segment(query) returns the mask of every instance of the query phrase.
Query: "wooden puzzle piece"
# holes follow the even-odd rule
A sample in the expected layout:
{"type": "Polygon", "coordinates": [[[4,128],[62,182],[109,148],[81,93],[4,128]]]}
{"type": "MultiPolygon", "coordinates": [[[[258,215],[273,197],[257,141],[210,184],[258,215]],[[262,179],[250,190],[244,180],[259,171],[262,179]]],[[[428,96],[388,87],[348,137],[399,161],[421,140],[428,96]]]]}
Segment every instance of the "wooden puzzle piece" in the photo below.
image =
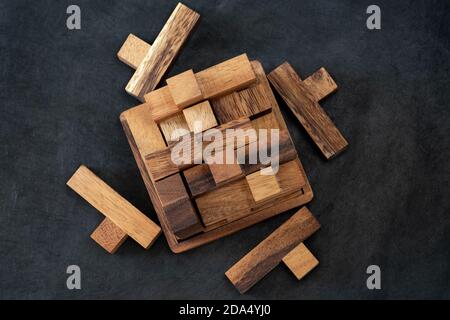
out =
{"type": "Polygon", "coordinates": [[[330,75],[325,68],[322,67],[302,82],[311,94],[315,97],[316,101],[318,102],[335,91],[336,91],[338,87],[333,79],[330,75]]]}
{"type": "Polygon", "coordinates": [[[147,54],[151,47],[151,45],[142,40],[133,34],[129,34],[126,40],[122,46],[116,56],[123,62],[135,70],[138,67],[143,59],[147,54]]]}
{"type": "Polygon", "coordinates": [[[161,201],[168,222],[174,234],[180,239],[184,239],[203,231],[203,226],[197,215],[181,178],[180,174],[175,174],[155,183],[155,187],[161,201]]]}
{"type": "Polygon", "coordinates": [[[122,197],[92,172],[84,166],[80,166],[79,168],[69,180],[66,184],[70,187],[94,207],[112,221],[115,225],[126,233],[137,242],[146,249],[150,247],[160,234],[161,230],[157,225],[122,197]]]}
{"type": "Polygon", "coordinates": [[[301,243],[288,253],[282,260],[285,264],[293,273],[298,280],[302,279],[306,275],[319,264],[318,260],[314,256],[303,243],[301,243]]]}
{"type": "Polygon", "coordinates": [[[161,79],[193,29],[198,20],[200,15],[183,4],[179,3],[178,4],[154,42],[148,50],[147,53],[137,68],[134,74],[126,86],[126,91],[133,96],[143,101],[144,95],[148,92],[154,90],[161,79]]]}
{"type": "MultiPolygon", "coordinates": [[[[196,86],[198,86],[202,94],[200,97],[195,90],[191,93],[192,90],[187,90],[185,95],[182,91],[182,86],[178,85],[176,91],[183,106],[179,106],[173,98],[171,90],[168,86],[152,91],[145,95],[145,101],[150,104],[153,119],[158,122],[178,112],[181,112],[188,102],[192,104],[208,99],[228,94],[230,92],[244,88],[252,84],[256,81],[256,76],[246,54],[245,53],[194,74],[196,81],[196,86]]],[[[173,77],[178,80],[174,83],[182,82],[186,78],[191,78],[187,74],[179,79],[178,76],[173,77]]]]}
{"type": "MultiPolygon", "coordinates": [[[[217,226],[220,222],[227,223],[237,220],[252,214],[258,209],[264,207],[268,202],[261,201],[256,203],[246,179],[242,178],[228,183],[217,188],[209,189],[208,192],[202,194],[195,199],[197,207],[203,222],[206,227],[217,226]]],[[[273,197],[281,198],[290,194],[303,193],[302,188],[306,186],[306,180],[301,168],[298,160],[294,160],[280,165],[279,170],[276,175],[279,187],[282,191],[273,197]]]]}
{"type": "Polygon", "coordinates": [[[128,235],[108,218],[105,218],[100,224],[94,231],[91,235],[91,238],[95,241],[101,246],[108,252],[112,254],[116,252],[121,245],[128,237],[128,235]]]}
{"type": "MultiPolygon", "coordinates": [[[[221,146],[217,143],[215,144],[214,139],[208,138],[208,130],[207,132],[191,134],[185,140],[182,136],[181,141],[164,149],[148,154],[145,158],[148,169],[151,176],[154,181],[162,179],[170,175],[191,167],[201,162],[204,149],[211,144],[221,146]],[[189,150],[190,154],[187,163],[181,161],[183,158],[184,154],[173,151],[175,147],[178,150],[189,150]],[[199,146],[194,145],[194,141],[199,141],[199,146]]],[[[227,129],[240,129],[245,130],[253,128],[249,119],[239,119],[218,127],[217,127],[215,132],[221,132],[223,136],[227,129]]],[[[222,148],[226,148],[228,142],[234,142],[234,140],[225,139],[222,148]]]]}
{"type": "Polygon", "coordinates": [[[173,116],[164,120],[162,120],[159,124],[160,129],[163,134],[167,144],[176,141],[185,134],[190,131],[190,129],[183,113],[178,113],[173,116]]]}
{"type": "Polygon", "coordinates": [[[265,168],[264,173],[267,173],[263,175],[261,170],[246,176],[246,179],[255,202],[259,202],[265,200],[274,196],[281,192],[281,189],[279,185],[275,174],[272,168],[271,167],[265,168]]]}
{"type": "Polygon", "coordinates": [[[190,107],[183,110],[183,113],[190,131],[196,133],[204,131],[217,126],[217,122],[209,102],[207,100],[200,103],[190,107]]]}
{"type": "Polygon", "coordinates": [[[249,290],[255,284],[279,264],[282,259],[287,254],[300,243],[310,236],[320,228],[320,224],[305,206],[295,214],[246,255],[227,271],[225,274],[232,283],[238,290],[242,294],[249,290]]]}
{"type": "Polygon", "coordinates": [[[198,83],[195,75],[192,69],[184,72],[170,78],[166,80],[167,86],[168,87],[174,102],[178,108],[182,109],[200,101],[203,100],[203,95],[198,83]]]}
{"type": "Polygon", "coordinates": [[[330,159],[342,152],[349,145],[345,139],[325,112],[318,103],[315,96],[310,93],[293,68],[286,61],[268,75],[270,81],[285,101],[288,106],[293,112],[315,143],[319,148],[327,159],[330,159]]]}

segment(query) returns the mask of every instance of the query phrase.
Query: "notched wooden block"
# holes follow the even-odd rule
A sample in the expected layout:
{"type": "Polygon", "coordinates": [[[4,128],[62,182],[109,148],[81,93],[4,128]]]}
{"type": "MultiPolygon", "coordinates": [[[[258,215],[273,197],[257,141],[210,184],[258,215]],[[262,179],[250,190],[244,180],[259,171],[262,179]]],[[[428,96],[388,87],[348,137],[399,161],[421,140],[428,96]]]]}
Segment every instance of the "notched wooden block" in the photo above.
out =
{"type": "Polygon", "coordinates": [[[320,68],[320,69],[303,81],[309,92],[315,97],[316,101],[320,101],[321,100],[332,93],[338,89],[337,85],[331,76],[324,67],[320,68]]]}
{"type": "Polygon", "coordinates": [[[174,234],[180,239],[184,239],[189,237],[202,231],[203,227],[201,222],[196,213],[185,187],[180,174],[175,174],[155,183],[155,187],[162,204],[168,222],[174,234]]]}
{"type": "Polygon", "coordinates": [[[146,249],[148,249],[158,237],[161,231],[160,227],[122,197],[98,177],[94,173],[84,166],[80,166],[79,168],[69,180],[66,184],[70,187],[94,207],[108,218],[119,228],[125,232],[138,243],[146,249]]]}
{"type": "Polygon", "coordinates": [[[290,270],[291,270],[298,280],[302,279],[306,275],[319,264],[318,260],[314,256],[303,243],[301,243],[287,254],[282,260],[290,270]]]}
{"type": "Polygon", "coordinates": [[[150,49],[151,45],[142,40],[133,34],[129,34],[125,42],[124,42],[117,55],[120,60],[135,70],[137,68],[150,49]]]}
{"type": "Polygon", "coordinates": [[[253,197],[255,202],[259,202],[268,199],[281,192],[276,176],[272,168],[268,166],[268,168],[261,169],[264,171],[258,171],[246,176],[247,184],[248,182],[253,197]],[[261,174],[264,172],[266,174],[261,174]]]}
{"type": "Polygon", "coordinates": [[[108,252],[112,254],[116,252],[121,245],[129,236],[121,229],[117,226],[109,219],[106,217],[94,231],[91,235],[91,238],[95,241],[108,252]]]}
{"type": "Polygon", "coordinates": [[[209,101],[205,101],[185,109],[184,108],[183,113],[190,131],[197,133],[205,131],[218,125],[215,117],[211,107],[209,101]]]}
{"type": "Polygon", "coordinates": [[[320,224],[305,206],[295,214],[252,250],[225,273],[228,278],[241,294],[247,291],[281,262],[282,258],[300,243],[310,236],[320,228],[320,224]]]}
{"type": "Polygon", "coordinates": [[[191,105],[198,102],[202,100],[203,96],[200,88],[198,85],[196,78],[192,69],[191,69],[170,78],[166,80],[167,85],[171,93],[173,99],[176,105],[181,109],[191,105]]]}

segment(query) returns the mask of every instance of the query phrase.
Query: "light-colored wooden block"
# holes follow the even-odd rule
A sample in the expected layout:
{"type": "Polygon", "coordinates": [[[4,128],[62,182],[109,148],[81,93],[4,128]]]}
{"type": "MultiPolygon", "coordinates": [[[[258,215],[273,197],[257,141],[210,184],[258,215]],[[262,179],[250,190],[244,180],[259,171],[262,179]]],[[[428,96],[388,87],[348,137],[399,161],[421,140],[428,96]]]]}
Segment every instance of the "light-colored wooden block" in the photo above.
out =
{"type": "MultiPolygon", "coordinates": [[[[242,89],[256,82],[256,76],[251,64],[246,54],[243,54],[218,64],[195,74],[198,85],[202,93],[202,97],[199,101],[217,97],[228,94],[233,91],[242,89]]],[[[146,94],[144,97],[145,101],[150,103],[152,108],[152,113],[154,116],[154,120],[158,122],[173,115],[175,113],[180,111],[173,98],[167,86],[146,94]]]]}
{"type": "Polygon", "coordinates": [[[122,46],[117,54],[118,58],[123,62],[135,70],[139,65],[150,49],[151,45],[142,40],[133,34],[129,34],[126,40],[122,46]]]}
{"type": "Polygon", "coordinates": [[[320,263],[302,242],[300,244],[287,254],[282,260],[290,270],[291,270],[298,280],[302,279],[306,275],[320,263]]]}
{"type": "Polygon", "coordinates": [[[183,113],[178,113],[171,117],[163,120],[159,124],[160,128],[167,142],[171,142],[176,141],[182,136],[190,131],[190,129],[183,113]]]}
{"type": "Polygon", "coordinates": [[[198,85],[196,78],[192,69],[191,69],[170,78],[166,80],[167,85],[171,93],[173,99],[176,105],[180,108],[184,108],[198,102],[202,100],[203,95],[198,85]]]}
{"type": "MultiPolygon", "coordinates": [[[[277,194],[281,192],[280,186],[279,185],[275,174],[269,174],[265,175],[261,174],[261,171],[258,171],[246,176],[246,179],[251,191],[254,201],[257,202],[268,199],[277,194]]],[[[264,168],[266,173],[272,170],[269,168],[264,168]]]]}
{"type": "Polygon", "coordinates": [[[133,76],[128,83],[125,90],[131,95],[143,101],[145,94],[155,89],[161,79],[193,29],[198,20],[200,15],[183,4],[179,3],[174,10],[144,58],[137,68],[133,76]]]}
{"type": "Polygon", "coordinates": [[[69,180],[66,184],[70,187],[94,207],[112,221],[118,227],[128,234],[132,238],[147,250],[158,237],[161,231],[160,227],[157,225],[99,178],[94,173],[84,166],[80,166],[79,168],[69,180]]]}
{"type": "Polygon", "coordinates": [[[197,133],[204,131],[217,126],[217,122],[211,107],[208,101],[205,101],[185,109],[184,108],[183,113],[189,128],[192,132],[197,133]]]}
{"type": "Polygon", "coordinates": [[[95,241],[107,251],[112,254],[116,252],[121,245],[129,236],[121,229],[114,224],[109,218],[105,218],[100,224],[94,231],[91,235],[91,238],[95,241]]]}

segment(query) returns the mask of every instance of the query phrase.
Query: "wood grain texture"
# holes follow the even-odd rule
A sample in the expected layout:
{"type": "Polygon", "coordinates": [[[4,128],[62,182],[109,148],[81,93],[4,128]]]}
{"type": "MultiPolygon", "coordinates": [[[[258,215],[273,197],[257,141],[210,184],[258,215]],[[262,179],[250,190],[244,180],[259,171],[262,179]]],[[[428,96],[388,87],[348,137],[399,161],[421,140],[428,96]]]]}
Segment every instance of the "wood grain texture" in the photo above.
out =
{"type": "Polygon", "coordinates": [[[256,82],[256,76],[246,54],[242,54],[231,59],[225,61],[195,74],[198,83],[203,94],[204,99],[211,99],[246,87],[256,82]]]}
{"type": "MultiPolygon", "coordinates": [[[[256,76],[246,54],[241,55],[218,64],[195,74],[195,78],[197,79],[197,83],[202,93],[201,97],[195,95],[196,99],[189,99],[190,104],[194,104],[203,100],[228,94],[232,91],[246,87],[256,81],[256,76]]],[[[177,106],[173,98],[169,87],[165,86],[157,90],[147,93],[144,97],[145,101],[150,103],[154,120],[158,122],[181,111],[183,108],[177,106]]],[[[186,96],[184,99],[188,99],[186,96]]]]}
{"type": "MultiPolygon", "coordinates": [[[[297,163],[296,170],[305,176],[306,183],[300,188],[292,188],[292,192],[281,192],[282,196],[276,198],[277,204],[275,207],[271,201],[267,202],[262,202],[252,208],[244,207],[244,211],[249,210],[250,214],[243,213],[240,217],[231,220],[224,224],[213,225],[205,228],[205,232],[181,241],[177,238],[170,229],[158,196],[145,164],[144,159],[146,154],[159,150],[165,147],[164,139],[158,129],[156,124],[151,117],[146,118],[148,122],[144,128],[157,128],[149,131],[154,135],[144,141],[138,139],[149,135],[140,133],[136,140],[130,128],[135,126],[131,122],[137,120],[133,116],[129,118],[129,111],[133,110],[134,115],[138,115],[141,112],[148,115],[148,108],[145,104],[126,111],[122,113],[120,119],[132,152],[137,164],[151,200],[159,219],[166,238],[171,250],[175,253],[180,253],[203,245],[229,235],[267,219],[280,213],[307,203],[313,199],[313,192],[304,172],[301,162],[298,159],[294,161],[297,163]],[[138,147],[144,145],[148,147],[153,147],[153,150],[141,153],[138,147]]],[[[270,98],[273,106],[272,111],[280,129],[287,130],[286,125],[279,109],[278,105],[272,92],[270,90],[270,98]]],[[[291,172],[290,176],[280,179],[280,174],[278,177],[280,184],[283,190],[283,184],[293,180],[291,177],[294,176],[291,172]]],[[[245,178],[243,183],[246,185],[245,178]]]]}
{"type": "Polygon", "coordinates": [[[282,260],[289,269],[291,270],[298,280],[302,279],[306,275],[319,264],[318,260],[314,256],[303,243],[301,243],[288,253],[282,260]]]}
{"type": "Polygon", "coordinates": [[[283,257],[296,246],[310,236],[320,228],[320,224],[305,206],[289,219],[233,266],[225,273],[228,278],[238,290],[242,294],[249,290],[255,284],[279,264],[283,257]]]}
{"type": "Polygon", "coordinates": [[[190,131],[190,129],[183,113],[178,113],[173,116],[169,118],[163,120],[159,122],[159,126],[162,132],[167,143],[170,144],[170,142],[176,141],[182,136],[186,134],[190,131]]]}
{"type": "Polygon", "coordinates": [[[126,91],[133,96],[144,102],[144,94],[155,89],[160,80],[165,73],[193,29],[199,18],[199,14],[179,2],[156,39],[132,77],[126,87],[126,91]]]}
{"type": "MultiPolygon", "coordinates": [[[[277,174],[277,179],[281,192],[276,195],[269,201],[263,201],[256,203],[253,198],[250,188],[245,178],[241,178],[216,188],[207,190],[208,192],[202,194],[195,199],[200,215],[205,226],[211,226],[223,221],[231,222],[253,214],[266,205],[273,206],[272,200],[279,199],[285,199],[287,195],[295,193],[303,194],[302,188],[306,186],[306,180],[301,168],[298,160],[294,160],[281,165],[277,174]]],[[[282,205],[281,200],[277,202],[277,206],[282,205]]],[[[207,185],[204,188],[212,187],[207,185]]]]}
{"type": "Polygon", "coordinates": [[[218,125],[215,117],[211,107],[209,101],[204,101],[191,107],[184,109],[183,113],[190,131],[197,133],[205,131],[218,125]]]}
{"type": "Polygon", "coordinates": [[[174,101],[177,106],[181,109],[191,105],[197,102],[202,100],[203,96],[200,88],[197,82],[196,78],[192,69],[191,69],[170,78],[166,80],[167,85],[174,101]]]}
{"type": "Polygon", "coordinates": [[[133,34],[129,34],[126,40],[123,44],[119,51],[118,50],[117,56],[120,60],[132,68],[136,69],[147,54],[151,47],[151,45],[142,40],[133,34]]]}
{"type": "Polygon", "coordinates": [[[274,172],[271,168],[266,168],[265,172],[271,171],[273,173],[264,175],[259,171],[246,176],[246,179],[255,202],[259,202],[266,199],[271,198],[281,192],[281,190],[274,172]]]}
{"type": "Polygon", "coordinates": [[[94,207],[112,221],[115,225],[121,229],[142,246],[146,249],[150,247],[160,234],[161,230],[157,225],[122,197],[87,168],[85,166],[81,166],[69,180],[66,184],[70,187],[94,207]]]}
{"type": "Polygon", "coordinates": [[[288,106],[293,112],[315,143],[319,148],[327,159],[330,159],[342,152],[349,145],[345,139],[322,108],[320,107],[315,98],[308,90],[294,70],[286,61],[268,75],[270,81],[285,101],[288,106]]]}
{"type": "Polygon", "coordinates": [[[263,68],[260,62],[252,60],[251,65],[256,77],[256,82],[252,85],[245,89],[234,93],[211,100],[211,104],[218,119],[219,123],[225,123],[241,117],[250,117],[269,110],[272,108],[273,102],[271,98],[272,93],[263,68]]]}
{"type": "Polygon", "coordinates": [[[239,177],[243,175],[242,171],[239,164],[238,163],[234,163],[232,164],[209,164],[209,167],[215,182],[216,186],[230,181],[239,177]]]}
{"type": "MultiPolygon", "coordinates": [[[[145,157],[145,161],[152,179],[155,181],[162,179],[170,175],[191,167],[201,162],[205,148],[214,143],[214,139],[208,140],[209,131],[202,133],[193,133],[188,136],[182,138],[176,145],[172,144],[168,147],[149,154],[145,157]],[[181,163],[183,155],[176,152],[172,153],[173,148],[184,148],[191,151],[188,163],[178,165],[175,163],[181,163]],[[199,141],[201,142],[199,147],[194,147],[194,141],[199,141]]],[[[241,129],[246,130],[252,128],[250,120],[245,118],[243,119],[239,119],[215,128],[217,130],[225,134],[226,129],[241,129]]],[[[226,148],[228,140],[225,140],[223,148],[226,148]]]]}
{"type": "Polygon", "coordinates": [[[121,229],[114,224],[109,218],[105,218],[100,224],[93,232],[90,237],[95,241],[108,252],[111,254],[115,253],[121,245],[129,236],[121,229]]]}
{"type": "Polygon", "coordinates": [[[216,183],[212,174],[207,164],[200,164],[198,165],[183,171],[184,176],[188,185],[191,195],[194,197],[214,189],[216,187],[216,183]]]}
{"type": "Polygon", "coordinates": [[[155,183],[155,187],[161,201],[168,223],[176,237],[179,239],[184,239],[203,231],[203,226],[192,204],[180,174],[175,174],[155,183]]]}
{"type": "Polygon", "coordinates": [[[304,84],[308,90],[314,97],[317,102],[321,100],[332,93],[338,89],[337,85],[331,76],[324,67],[320,68],[320,69],[303,81],[304,84]]]}

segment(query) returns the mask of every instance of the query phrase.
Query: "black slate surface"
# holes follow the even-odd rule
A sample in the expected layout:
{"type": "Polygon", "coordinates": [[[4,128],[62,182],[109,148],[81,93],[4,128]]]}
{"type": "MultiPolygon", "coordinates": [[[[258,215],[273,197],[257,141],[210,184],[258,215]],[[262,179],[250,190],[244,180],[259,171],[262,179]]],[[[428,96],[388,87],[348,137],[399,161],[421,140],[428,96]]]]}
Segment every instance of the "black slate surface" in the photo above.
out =
{"type": "Polygon", "coordinates": [[[322,224],[322,229],[305,243],[320,260],[320,266],[300,283],[282,264],[242,297],[225,277],[224,272],[286,219],[290,214],[283,214],[226,238],[181,255],[172,254],[163,236],[148,252],[129,239],[113,257],[107,254],[88,237],[103,217],[66,186],[65,182],[82,162],[89,167],[120,193],[152,218],[156,218],[118,118],[121,111],[138,103],[123,90],[133,71],[116,59],[116,52],[130,31],[150,42],[155,38],[177,1],[76,1],[82,15],[82,30],[69,31],[66,27],[68,1],[1,1],[0,6],[0,79],[1,110],[0,121],[0,298],[5,299],[170,298],[265,298],[274,299],[353,298],[361,299],[408,298],[450,298],[450,199],[449,186],[450,164],[450,80],[450,5],[448,1],[375,1],[382,9],[382,30],[371,31],[366,28],[366,9],[373,1],[184,1],[202,15],[200,24],[175,63],[170,75],[192,68],[199,70],[243,52],[262,62],[267,72],[287,59],[303,77],[325,65],[341,89],[321,104],[350,143],[349,150],[327,163],[284,103],[280,104],[315,193],[315,198],[309,207],[322,224]],[[382,290],[369,291],[366,287],[366,267],[373,264],[380,265],[382,273],[382,290]],[[82,272],[82,290],[66,289],[66,267],[72,264],[80,265],[82,272]]]}

